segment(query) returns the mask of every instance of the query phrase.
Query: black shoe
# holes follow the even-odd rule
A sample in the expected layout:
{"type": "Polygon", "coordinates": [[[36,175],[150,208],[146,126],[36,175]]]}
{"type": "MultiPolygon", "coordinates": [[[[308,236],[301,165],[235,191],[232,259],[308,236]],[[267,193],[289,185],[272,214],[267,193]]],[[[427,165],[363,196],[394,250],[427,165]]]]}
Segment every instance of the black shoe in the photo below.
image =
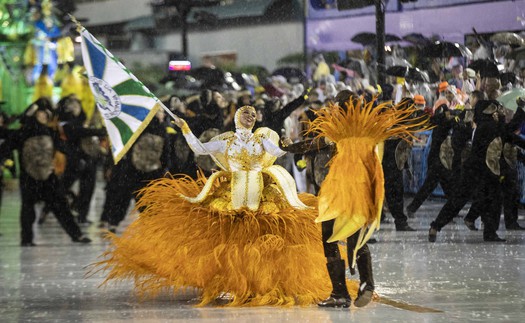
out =
{"type": "Polygon", "coordinates": [[[81,243],[85,244],[90,243],[93,241],[87,237],[88,236],[82,235],[81,236],[73,238],[72,241],[74,242],[81,243]]]}
{"type": "Polygon", "coordinates": [[[429,234],[428,238],[429,242],[435,242],[437,238],[437,232],[439,232],[435,229],[431,227],[429,230],[429,234]]]}
{"type": "Polygon", "coordinates": [[[355,306],[358,307],[363,307],[369,304],[372,299],[373,295],[373,290],[366,289],[361,292],[362,291],[360,291],[354,303],[355,306]]]}
{"type": "Polygon", "coordinates": [[[501,238],[496,234],[488,236],[484,236],[484,241],[487,242],[505,242],[506,240],[501,238]]]}
{"type": "Polygon", "coordinates": [[[525,227],[521,227],[518,223],[515,223],[506,227],[506,230],[525,230],[525,227]]]}
{"type": "Polygon", "coordinates": [[[396,225],[396,231],[415,231],[417,230],[411,227],[407,224],[406,223],[402,225],[396,225]]]}
{"type": "Polygon", "coordinates": [[[37,245],[32,242],[22,242],[21,245],[23,247],[32,247],[37,245]]]}
{"type": "Polygon", "coordinates": [[[478,231],[478,228],[476,227],[474,222],[467,219],[464,219],[464,223],[467,227],[469,230],[474,231],[478,231]]]}
{"type": "Polygon", "coordinates": [[[372,244],[373,244],[377,243],[377,239],[373,238],[370,238],[367,242],[367,243],[372,244]]]}
{"type": "Polygon", "coordinates": [[[337,308],[341,307],[346,308],[350,307],[351,301],[351,299],[346,297],[336,298],[331,296],[317,304],[320,307],[337,308]]]}

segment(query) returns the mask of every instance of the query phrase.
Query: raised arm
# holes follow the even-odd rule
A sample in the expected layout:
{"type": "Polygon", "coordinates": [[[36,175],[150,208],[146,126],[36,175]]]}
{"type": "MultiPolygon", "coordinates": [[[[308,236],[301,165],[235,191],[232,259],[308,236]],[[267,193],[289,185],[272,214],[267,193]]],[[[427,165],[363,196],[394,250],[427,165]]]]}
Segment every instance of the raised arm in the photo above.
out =
{"type": "Polygon", "coordinates": [[[183,119],[177,118],[174,122],[181,130],[191,150],[197,155],[211,155],[215,153],[220,153],[226,151],[226,142],[222,140],[214,141],[206,143],[202,143],[192,132],[188,125],[183,119]]]}

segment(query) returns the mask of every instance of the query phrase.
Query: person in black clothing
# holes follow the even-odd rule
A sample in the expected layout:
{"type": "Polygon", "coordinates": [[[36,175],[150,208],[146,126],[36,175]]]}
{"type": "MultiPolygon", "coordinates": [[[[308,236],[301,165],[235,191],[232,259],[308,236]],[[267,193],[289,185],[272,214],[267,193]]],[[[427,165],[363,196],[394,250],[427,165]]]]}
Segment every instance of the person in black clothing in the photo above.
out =
{"type": "Polygon", "coordinates": [[[451,150],[449,134],[455,122],[451,113],[446,105],[441,105],[430,118],[430,122],[434,127],[432,130],[432,136],[429,153],[427,159],[427,171],[425,179],[422,185],[417,192],[412,200],[406,208],[407,214],[411,217],[419,208],[435,189],[439,183],[447,197],[453,193],[452,176],[451,170],[452,166],[450,161],[446,162],[446,153],[443,154],[447,147],[451,150]]]}
{"type": "Polygon", "coordinates": [[[65,188],[67,193],[71,195],[73,199],[72,207],[78,211],[78,223],[91,223],[87,219],[91,200],[95,187],[97,166],[97,159],[100,152],[100,147],[98,144],[98,137],[103,137],[107,135],[105,129],[85,128],[86,116],[82,108],[80,100],[74,95],[70,95],[60,100],[58,104],[59,125],[65,138],[66,154],[66,167],[61,179],[65,188]],[[79,191],[77,196],[71,190],[72,184],[79,179],[79,191]]]}
{"type": "Polygon", "coordinates": [[[451,143],[454,154],[453,153],[452,166],[452,173],[451,178],[454,188],[461,177],[462,164],[468,155],[472,144],[473,118],[474,113],[473,108],[479,100],[485,100],[486,96],[484,92],[476,90],[471,93],[468,101],[465,105],[465,109],[460,114],[457,118],[457,122],[453,122],[453,128],[451,138],[451,143]]]}
{"type": "Polygon", "coordinates": [[[447,201],[436,218],[431,224],[428,238],[430,242],[435,242],[439,231],[454,218],[476,192],[479,198],[481,216],[484,223],[484,231],[483,235],[484,241],[506,241],[498,236],[496,232],[498,227],[501,204],[500,177],[500,158],[502,150],[501,132],[498,121],[498,102],[491,100],[482,100],[477,102],[474,111],[474,121],[476,125],[470,154],[465,161],[459,184],[455,192],[447,201]]]}
{"type": "MultiPolygon", "coordinates": [[[[331,220],[322,222],[322,237],[324,253],[327,260],[327,268],[332,285],[332,291],[330,296],[318,304],[321,307],[341,307],[346,308],[350,306],[351,300],[346,284],[345,263],[341,256],[337,242],[328,243],[327,240],[333,235],[333,228],[335,220],[331,220]]],[[[318,194],[321,184],[328,173],[328,168],[325,164],[336,154],[335,145],[329,144],[322,138],[320,139],[309,139],[294,144],[290,143],[281,149],[300,155],[306,155],[308,163],[307,167],[312,175],[315,189],[315,194],[318,194]]],[[[357,252],[356,259],[356,263],[362,288],[359,290],[358,295],[354,303],[355,306],[360,307],[366,306],[371,300],[374,289],[374,284],[371,253],[366,242],[357,252]]],[[[353,255],[358,241],[359,231],[346,239],[348,259],[353,259],[353,255]]],[[[339,92],[335,99],[338,105],[342,107],[346,107],[345,102],[357,96],[349,90],[344,90],[339,92]]],[[[355,269],[349,265],[351,274],[355,275],[355,269]]]]}
{"type": "MultiPolygon", "coordinates": [[[[417,231],[407,224],[407,216],[404,212],[404,199],[403,171],[407,162],[410,145],[405,139],[397,138],[394,138],[384,141],[384,152],[382,162],[384,176],[385,198],[389,210],[394,220],[396,231],[417,231]]],[[[413,105],[413,100],[405,98],[397,105],[400,107],[413,105]]]]}
{"type": "Polygon", "coordinates": [[[282,130],[285,119],[294,111],[305,104],[307,102],[308,96],[310,89],[307,89],[298,97],[287,104],[283,107],[281,107],[281,101],[277,99],[267,101],[267,105],[264,109],[262,121],[260,123],[260,127],[267,127],[275,131],[280,134],[282,133],[282,130]]]}
{"type": "MultiPolygon", "coordinates": [[[[474,125],[473,118],[474,112],[473,108],[478,101],[487,99],[486,95],[483,91],[475,90],[470,94],[469,99],[465,104],[465,108],[457,118],[457,122],[453,123],[453,129],[451,137],[451,142],[453,151],[451,180],[453,187],[458,187],[460,180],[464,162],[470,153],[472,142],[473,127],[474,125]]],[[[476,209],[478,203],[476,203],[477,198],[475,198],[468,213],[464,220],[465,225],[471,230],[477,231],[474,222],[470,223],[469,217],[479,213],[476,209]]]]}
{"type": "MultiPolygon", "coordinates": [[[[188,175],[195,178],[197,173],[197,167],[193,153],[187,144],[182,132],[175,130],[172,124],[168,124],[166,128],[168,133],[169,146],[172,147],[173,154],[172,157],[172,161],[168,167],[168,171],[173,174],[178,174],[180,173],[188,175]]],[[[165,102],[165,106],[169,108],[172,113],[181,118],[185,119],[191,119],[191,115],[188,115],[188,110],[185,102],[176,96],[171,96],[168,101],[165,102]]]]}
{"type": "MultiPolygon", "coordinates": [[[[224,129],[224,109],[227,109],[229,105],[220,92],[209,89],[204,89],[200,94],[189,97],[185,101],[187,109],[182,108],[177,111],[173,111],[175,115],[185,119],[195,135],[199,137],[205,133],[206,137],[209,133],[220,132],[228,129],[224,129]],[[189,109],[192,113],[187,113],[189,109]]],[[[195,155],[188,147],[182,134],[178,132],[172,136],[170,136],[170,140],[175,144],[175,163],[177,166],[177,170],[194,178],[197,177],[198,166],[195,160],[195,155]]]]}
{"type": "Polygon", "coordinates": [[[55,174],[53,164],[53,157],[56,149],[63,149],[57,133],[47,126],[51,113],[51,103],[46,99],[41,98],[30,105],[25,115],[22,128],[14,132],[2,148],[0,156],[14,149],[19,150],[21,171],[20,176],[20,188],[22,201],[20,218],[21,224],[21,246],[34,246],[32,227],[36,217],[34,207],[37,202],[43,200],[48,205],[62,227],[74,242],[87,243],[92,242],[89,238],[83,235],[80,229],[74,220],[66,200],[64,187],[55,174]]]}
{"type": "Polygon", "coordinates": [[[113,166],[109,180],[106,187],[106,196],[101,217],[101,222],[108,222],[110,231],[115,232],[119,224],[125,217],[132,198],[139,199],[138,190],[144,187],[152,180],[162,177],[166,174],[168,167],[171,163],[171,147],[164,120],[165,115],[163,110],[159,110],[156,116],[145,129],[133,145],[130,150],[119,163],[113,166]]]}
{"type": "MultiPolygon", "coordinates": [[[[503,141],[503,148],[502,155],[500,159],[501,172],[500,181],[501,185],[504,220],[505,226],[507,230],[525,230],[525,228],[520,226],[518,222],[519,191],[517,165],[518,161],[518,147],[525,150],[525,140],[515,133],[520,130],[522,124],[525,120],[525,113],[523,109],[525,106],[525,101],[518,99],[518,108],[511,121],[503,126],[504,130],[502,137],[503,141]]],[[[470,209],[464,220],[465,225],[472,231],[478,230],[475,224],[476,220],[483,211],[483,205],[479,202],[484,197],[478,194],[474,200],[470,209]]],[[[500,122],[504,122],[504,115],[501,115],[500,122]]]]}
{"type": "MultiPolygon", "coordinates": [[[[264,107],[261,106],[261,102],[258,100],[256,107],[257,119],[254,128],[267,127],[281,135],[285,135],[284,123],[286,118],[287,118],[297,109],[303,106],[307,103],[309,89],[304,91],[301,95],[287,104],[283,108],[281,100],[277,98],[273,98],[265,101],[264,107]]],[[[287,155],[279,157],[276,161],[276,164],[285,168],[288,172],[293,173],[293,166],[294,160],[287,155]]]]}
{"type": "Polygon", "coordinates": [[[192,117],[188,116],[184,116],[186,121],[192,130],[194,134],[198,137],[205,131],[212,128],[218,129],[223,132],[224,128],[223,123],[224,118],[222,109],[226,108],[227,103],[219,92],[208,89],[204,89],[197,98],[189,99],[187,104],[187,108],[195,113],[196,115],[192,117]]]}
{"type": "Polygon", "coordinates": [[[504,221],[506,230],[525,230],[525,228],[519,225],[518,220],[518,208],[520,201],[517,163],[518,163],[518,147],[525,150],[525,140],[517,134],[525,121],[525,100],[520,98],[518,101],[518,108],[511,121],[506,125],[503,139],[504,143],[501,164],[502,179],[501,183],[503,198],[503,205],[504,221]]]}

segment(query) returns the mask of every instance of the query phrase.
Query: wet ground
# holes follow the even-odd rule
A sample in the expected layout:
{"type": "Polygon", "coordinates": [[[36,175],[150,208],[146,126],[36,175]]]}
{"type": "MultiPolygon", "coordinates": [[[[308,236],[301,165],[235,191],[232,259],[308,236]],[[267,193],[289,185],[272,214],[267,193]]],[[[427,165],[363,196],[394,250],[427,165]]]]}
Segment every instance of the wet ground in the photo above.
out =
{"type": "MultiPolygon", "coordinates": [[[[286,322],[519,322],[523,322],[525,309],[525,231],[506,231],[502,220],[498,234],[508,240],[503,243],[483,243],[482,232],[470,232],[459,217],[439,234],[436,244],[427,241],[429,224],[437,214],[444,201],[440,200],[428,201],[409,223],[419,231],[413,232],[396,232],[393,223],[385,223],[376,234],[377,243],[370,245],[373,261],[376,290],[381,298],[364,308],[336,309],[323,309],[316,306],[284,308],[264,307],[248,308],[194,307],[196,292],[188,292],[175,298],[165,296],[142,302],[134,298],[132,283],[128,281],[99,288],[104,279],[103,273],[86,278],[87,265],[96,261],[107,246],[97,225],[104,197],[102,187],[103,183],[99,182],[89,217],[94,223],[82,228],[94,241],[89,245],[73,244],[52,216],[42,225],[35,224],[36,247],[20,247],[18,221],[20,205],[19,193],[15,190],[5,191],[0,218],[0,322],[117,322],[121,321],[144,322],[286,322]]],[[[123,227],[136,217],[130,213],[123,227]]],[[[520,225],[525,226],[524,216],[520,212],[520,225]]]]}

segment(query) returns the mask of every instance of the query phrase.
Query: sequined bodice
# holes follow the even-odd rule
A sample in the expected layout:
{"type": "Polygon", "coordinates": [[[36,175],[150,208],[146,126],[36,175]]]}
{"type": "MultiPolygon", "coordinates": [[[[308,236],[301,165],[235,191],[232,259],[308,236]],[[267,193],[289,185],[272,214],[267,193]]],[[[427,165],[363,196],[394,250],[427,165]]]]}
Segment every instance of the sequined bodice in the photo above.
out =
{"type": "MultiPolygon", "coordinates": [[[[253,134],[250,129],[236,129],[236,132],[229,132],[216,136],[206,143],[202,143],[191,131],[183,133],[191,149],[198,155],[210,155],[221,169],[211,175],[198,196],[184,198],[192,203],[202,203],[213,193],[215,184],[223,175],[230,179],[230,194],[224,207],[230,210],[240,210],[244,208],[254,211],[259,209],[265,187],[263,177],[264,173],[270,177],[291,206],[297,209],[309,208],[298,198],[293,177],[283,168],[273,164],[276,158],[282,156],[286,153],[278,147],[279,136],[269,128],[258,128],[253,134]]],[[[216,206],[221,203],[218,199],[214,201],[216,206]]]]}
{"type": "Polygon", "coordinates": [[[262,164],[265,151],[261,140],[261,136],[257,135],[253,135],[249,140],[244,141],[235,136],[228,143],[226,153],[229,165],[231,171],[237,171],[242,170],[247,171],[262,170],[263,165],[262,164]]]}

